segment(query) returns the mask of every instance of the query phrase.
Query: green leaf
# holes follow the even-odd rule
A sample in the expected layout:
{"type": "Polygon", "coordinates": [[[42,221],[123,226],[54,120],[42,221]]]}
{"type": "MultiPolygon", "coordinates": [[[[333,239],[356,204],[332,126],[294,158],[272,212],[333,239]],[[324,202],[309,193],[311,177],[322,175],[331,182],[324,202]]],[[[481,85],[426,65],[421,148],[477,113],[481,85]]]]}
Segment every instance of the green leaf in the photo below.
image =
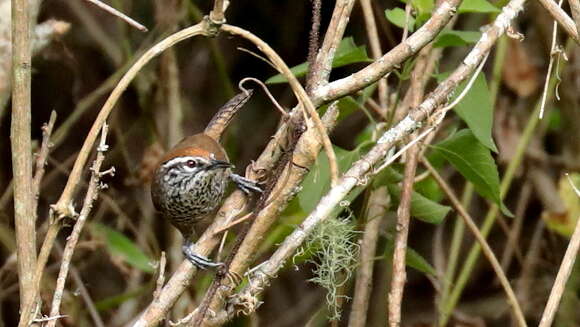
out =
{"type": "MultiPolygon", "coordinates": [[[[406,16],[405,10],[402,9],[397,7],[389,10],[385,10],[385,15],[388,20],[395,25],[401,28],[405,28],[406,16]]],[[[410,33],[414,30],[415,18],[411,15],[410,14],[407,21],[408,25],[408,29],[410,33]]]]}
{"type": "Polygon", "coordinates": [[[464,0],[461,4],[458,10],[459,13],[471,13],[499,13],[501,9],[499,9],[486,0],[464,0]]]}
{"type": "Polygon", "coordinates": [[[414,8],[418,11],[419,15],[430,15],[434,7],[434,1],[432,0],[412,0],[412,4],[414,8]]]}
{"type": "MultiPolygon", "coordinates": [[[[425,222],[433,224],[440,224],[451,209],[450,207],[435,202],[414,191],[411,197],[411,215],[416,218],[425,222]]],[[[400,202],[401,187],[395,184],[389,184],[387,185],[389,192],[395,201],[400,202]]]]}
{"type": "MultiPolygon", "coordinates": [[[[432,276],[436,275],[436,270],[429,263],[426,259],[421,256],[418,252],[411,248],[407,247],[406,255],[405,262],[406,260],[406,265],[419,271],[425,274],[432,275],[432,276]]],[[[384,256],[390,258],[391,258],[394,250],[394,239],[390,236],[386,236],[386,247],[384,256]]]]}
{"type": "Polygon", "coordinates": [[[345,96],[339,100],[337,105],[338,105],[339,112],[338,121],[341,121],[347,117],[351,114],[357,111],[362,109],[362,106],[351,96],[345,96]]]}
{"type": "MultiPolygon", "coordinates": [[[[484,146],[497,153],[498,151],[492,136],[493,118],[493,107],[491,101],[491,97],[487,83],[484,74],[480,73],[476,78],[471,88],[463,98],[453,109],[458,115],[467,125],[471,130],[475,136],[484,146]]],[[[457,88],[450,102],[454,101],[455,98],[461,94],[468,82],[464,80],[457,88]]],[[[447,77],[448,73],[437,75],[437,79],[440,81],[447,77]]]]}
{"type": "Polygon", "coordinates": [[[123,258],[128,264],[145,272],[152,273],[155,271],[151,264],[154,260],[150,259],[138,246],[123,234],[105,225],[97,223],[93,223],[92,225],[95,232],[99,234],[105,239],[108,251],[113,255],[123,258]]]}
{"type": "Polygon", "coordinates": [[[139,288],[119,294],[108,297],[99,301],[95,302],[95,308],[100,311],[105,312],[112,309],[117,307],[127,301],[138,297],[150,289],[146,286],[141,286],[139,288]]]}
{"type": "Polygon", "coordinates": [[[468,180],[473,183],[475,190],[483,197],[497,204],[505,215],[509,216],[513,216],[503,203],[500,196],[499,176],[497,167],[488,148],[481,144],[470,130],[464,129],[447,139],[433,146],[445,159],[449,162],[468,180]]]}
{"type": "Polygon", "coordinates": [[[415,191],[419,193],[429,199],[436,202],[441,202],[445,197],[445,195],[435,180],[432,176],[428,176],[428,177],[420,181],[415,183],[413,187],[415,191]]]}
{"type": "Polygon", "coordinates": [[[465,46],[469,45],[474,44],[478,41],[481,36],[481,33],[476,31],[463,31],[447,30],[443,30],[437,37],[433,46],[442,48],[444,47],[465,46]]]}
{"type": "MultiPolygon", "coordinates": [[[[347,37],[342,40],[337,49],[332,65],[333,68],[340,67],[355,63],[366,62],[372,62],[372,60],[368,57],[365,46],[356,46],[352,37],[347,37]]],[[[308,63],[306,62],[291,68],[291,72],[297,77],[305,76],[308,71],[308,63]]],[[[265,83],[269,84],[287,83],[287,79],[280,73],[269,78],[265,83]]]]}

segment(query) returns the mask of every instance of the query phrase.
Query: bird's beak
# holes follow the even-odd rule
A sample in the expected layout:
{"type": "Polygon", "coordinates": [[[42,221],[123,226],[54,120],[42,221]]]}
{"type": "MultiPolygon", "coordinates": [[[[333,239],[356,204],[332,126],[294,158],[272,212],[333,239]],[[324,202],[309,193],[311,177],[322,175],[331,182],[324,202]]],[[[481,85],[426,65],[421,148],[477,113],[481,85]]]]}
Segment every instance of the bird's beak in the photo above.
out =
{"type": "Polygon", "coordinates": [[[224,161],[212,159],[211,162],[211,164],[206,168],[210,170],[215,169],[226,168],[230,168],[234,166],[231,163],[224,161]]]}

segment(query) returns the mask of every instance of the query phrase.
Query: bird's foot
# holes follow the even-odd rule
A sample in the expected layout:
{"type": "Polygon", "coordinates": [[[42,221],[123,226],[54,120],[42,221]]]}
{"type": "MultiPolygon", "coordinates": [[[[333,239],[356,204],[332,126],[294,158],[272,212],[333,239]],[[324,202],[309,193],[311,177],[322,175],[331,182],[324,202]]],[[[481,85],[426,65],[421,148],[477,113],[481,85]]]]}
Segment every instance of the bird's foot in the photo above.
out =
{"type": "Polygon", "coordinates": [[[247,195],[249,195],[252,193],[262,193],[263,191],[262,189],[257,182],[251,180],[236,174],[233,173],[229,175],[232,180],[237,186],[239,188],[247,195]]]}
{"type": "Polygon", "coordinates": [[[207,258],[196,253],[192,249],[193,244],[191,241],[187,241],[182,245],[182,250],[185,257],[195,266],[200,269],[205,270],[208,268],[212,268],[219,267],[223,266],[225,264],[218,262],[214,262],[207,258]]]}

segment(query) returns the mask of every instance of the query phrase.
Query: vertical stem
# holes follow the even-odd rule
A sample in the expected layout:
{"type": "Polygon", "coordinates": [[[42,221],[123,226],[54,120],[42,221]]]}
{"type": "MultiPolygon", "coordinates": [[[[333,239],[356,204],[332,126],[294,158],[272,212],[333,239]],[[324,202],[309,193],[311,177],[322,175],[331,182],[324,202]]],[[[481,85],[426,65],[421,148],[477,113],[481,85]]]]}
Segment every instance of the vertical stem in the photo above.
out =
{"type": "MultiPolygon", "coordinates": [[[[360,4],[363,12],[367,34],[373,59],[377,60],[383,55],[379,38],[378,31],[370,0],[360,0],[360,4]]],[[[386,117],[386,112],[388,104],[388,85],[387,85],[386,77],[380,79],[378,82],[378,91],[379,103],[382,110],[381,114],[386,117]]]]}
{"type": "Polygon", "coordinates": [[[415,145],[409,149],[406,163],[400,204],[398,210],[396,230],[397,230],[395,241],[393,259],[393,273],[391,283],[391,288],[389,293],[388,310],[388,326],[393,327],[398,327],[401,323],[401,309],[405,283],[406,283],[406,258],[407,242],[409,231],[411,198],[419,151],[419,147],[415,145]]]}
{"type": "Polygon", "coordinates": [[[349,327],[364,327],[367,323],[367,314],[371,292],[374,261],[381,221],[387,210],[389,205],[389,196],[386,185],[373,190],[368,201],[367,220],[361,246],[360,262],[360,266],[357,272],[355,288],[351,314],[349,318],[349,327]]]}
{"type": "MultiPolygon", "coordinates": [[[[20,1],[12,1],[12,25],[13,73],[11,139],[13,172],[14,180],[14,215],[16,232],[21,310],[34,301],[36,292],[33,286],[34,270],[30,268],[35,266],[36,258],[36,241],[32,195],[31,117],[31,49],[30,26],[31,26],[29,1],[18,0],[20,1]]],[[[27,326],[31,313],[22,311],[20,326],[27,326]]]]}
{"type": "MultiPolygon", "coordinates": [[[[440,299],[439,310],[440,318],[443,313],[440,306],[447,301],[452,284],[452,282],[455,276],[457,266],[457,262],[461,248],[461,244],[463,240],[465,228],[464,222],[457,215],[455,222],[449,253],[449,257],[445,271],[445,274],[443,278],[443,288],[440,299]]],[[[462,196],[461,203],[469,211],[469,205],[473,196],[474,190],[473,184],[467,182],[462,196]]]]}

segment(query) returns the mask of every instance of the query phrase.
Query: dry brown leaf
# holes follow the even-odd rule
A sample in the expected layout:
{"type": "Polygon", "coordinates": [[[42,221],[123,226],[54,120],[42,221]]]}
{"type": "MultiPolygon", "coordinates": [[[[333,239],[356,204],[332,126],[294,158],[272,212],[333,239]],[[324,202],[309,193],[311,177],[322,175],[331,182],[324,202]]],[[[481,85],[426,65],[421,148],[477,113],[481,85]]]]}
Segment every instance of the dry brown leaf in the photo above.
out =
{"type": "Polygon", "coordinates": [[[528,53],[522,42],[509,38],[508,39],[508,46],[503,67],[502,78],[507,87],[521,97],[527,97],[537,91],[540,86],[539,74],[536,66],[532,64],[530,55],[528,53]]]}

